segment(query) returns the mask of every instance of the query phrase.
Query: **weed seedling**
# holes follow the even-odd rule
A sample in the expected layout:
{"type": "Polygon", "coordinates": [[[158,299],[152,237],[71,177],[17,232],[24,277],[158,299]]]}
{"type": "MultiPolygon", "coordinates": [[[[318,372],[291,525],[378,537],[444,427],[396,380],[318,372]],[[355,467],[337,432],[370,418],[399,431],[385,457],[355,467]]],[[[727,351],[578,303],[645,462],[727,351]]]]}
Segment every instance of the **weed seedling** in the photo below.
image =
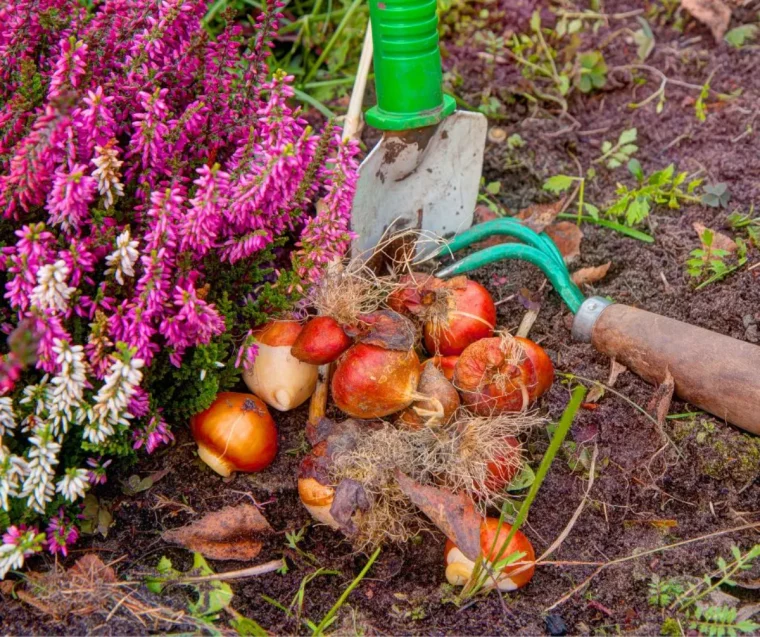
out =
{"type": "Polygon", "coordinates": [[[675,615],[666,619],[663,625],[663,635],[667,626],[680,625],[682,619],[691,630],[696,630],[703,635],[716,636],[728,635],[734,637],[740,633],[754,633],[760,629],[760,625],[748,619],[740,619],[738,608],[721,605],[708,605],[705,600],[712,592],[717,590],[722,586],[736,586],[734,578],[737,573],[750,570],[755,562],[760,556],[760,545],[756,545],[744,554],[736,545],[730,549],[734,560],[728,563],[722,556],[717,559],[717,571],[705,575],[695,584],[687,589],[676,579],[661,580],[655,575],[649,585],[649,604],[666,609],[675,615]]]}
{"type": "Polygon", "coordinates": [[[634,143],[637,139],[637,128],[632,128],[622,131],[616,143],[605,140],[602,145],[601,149],[603,154],[593,162],[596,163],[604,163],[608,168],[613,169],[617,168],[631,160],[633,156],[638,150],[638,146],[634,143]]]}
{"type": "Polygon", "coordinates": [[[726,264],[725,259],[731,253],[727,250],[714,247],[715,234],[712,230],[706,229],[701,236],[702,246],[689,254],[691,258],[686,261],[688,275],[695,279],[701,279],[708,275],[708,278],[699,284],[696,289],[698,290],[712,283],[722,279],[745,265],[747,261],[747,247],[745,242],[738,237],[737,242],[737,262],[732,267],[726,264]]]}
{"type": "Polygon", "coordinates": [[[736,211],[729,215],[728,221],[732,229],[739,231],[746,231],[749,243],[760,249],[760,217],[753,217],[754,211],[754,204],[750,209],[749,213],[745,215],[736,211]]]}
{"type": "Polygon", "coordinates": [[[637,178],[637,187],[630,189],[622,184],[618,184],[616,191],[618,198],[605,212],[608,217],[623,220],[627,226],[634,226],[643,222],[649,215],[654,205],[666,204],[670,209],[679,209],[681,202],[700,203],[700,198],[695,195],[695,191],[702,183],[702,179],[694,179],[687,182],[687,172],[676,173],[672,164],[646,178],[640,164],[636,159],[631,159],[628,164],[629,171],[637,178]]]}

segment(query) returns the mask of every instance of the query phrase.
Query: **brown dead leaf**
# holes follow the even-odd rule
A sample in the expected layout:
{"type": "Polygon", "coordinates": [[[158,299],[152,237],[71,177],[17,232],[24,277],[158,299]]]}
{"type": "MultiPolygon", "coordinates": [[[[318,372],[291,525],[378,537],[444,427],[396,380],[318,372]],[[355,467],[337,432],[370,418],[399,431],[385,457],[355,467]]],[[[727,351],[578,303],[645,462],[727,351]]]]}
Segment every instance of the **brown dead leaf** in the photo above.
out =
{"type": "Polygon", "coordinates": [[[253,559],[261,552],[262,544],[256,537],[272,531],[268,522],[254,505],[242,504],[237,506],[228,506],[218,511],[209,513],[201,519],[185,526],[164,532],[161,539],[200,553],[210,559],[247,561],[253,559]]]}
{"type": "Polygon", "coordinates": [[[564,206],[565,198],[550,204],[535,204],[519,212],[516,217],[522,220],[524,224],[536,232],[540,233],[553,223],[564,206]]]}
{"type": "Polygon", "coordinates": [[[709,27],[716,41],[720,42],[725,34],[731,19],[731,9],[721,0],[681,0],[681,5],[696,19],[709,27]]]}
{"type": "Polygon", "coordinates": [[[480,554],[480,527],[482,520],[470,499],[462,493],[455,494],[440,488],[422,485],[418,483],[399,471],[396,471],[396,478],[400,488],[410,499],[460,550],[468,558],[475,561],[480,554]]]}
{"type": "MultiPolygon", "coordinates": [[[[725,235],[715,231],[713,231],[713,237],[712,248],[716,249],[725,250],[730,253],[736,251],[737,245],[733,240],[725,235]]],[[[701,242],[703,240],[703,234],[708,229],[703,223],[695,222],[692,226],[699,236],[701,242]]]]}
{"type": "Polygon", "coordinates": [[[593,267],[582,268],[573,273],[571,277],[573,282],[580,287],[587,284],[591,284],[599,281],[605,277],[611,266],[611,261],[606,262],[608,263],[599,266],[593,267]]]}
{"type": "MultiPolygon", "coordinates": [[[[619,363],[613,358],[610,358],[610,370],[607,382],[607,387],[614,387],[615,384],[619,375],[628,370],[627,367],[619,363]]],[[[586,399],[586,403],[596,403],[604,396],[605,390],[605,386],[599,384],[595,384],[588,394],[586,399]]]]}
{"type": "Polygon", "coordinates": [[[333,502],[330,509],[330,513],[340,526],[342,531],[349,536],[357,533],[357,527],[353,520],[354,514],[358,511],[365,511],[369,509],[370,503],[364,488],[358,481],[351,479],[344,479],[336,486],[333,502]]]}
{"type": "Polygon", "coordinates": [[[580,245],[583,238],[583,233],[576,224],[568,221],[560,221],[545,228],[545,232],[553,240],[567,264],[580,255],[580,245]]]}
{"type": "Polygon", "coordinates": [[[667,416],[670,408],[674,391],[674,380],[669,370],[666,369],[666,375],[663,381],[656,389],[648,405],[648,409],[653,415],[657,421],[662,431],[667,416]]]}
{"type": "Polygon", "coordinates": [[[90,582],[97,581],[101,583],[113,583],[117,581],[117,576],[113,568],[104,564],[98,555],[94,553],[88,553],[81,558],[68,570],[68,574],[73,581],[80,580],[86,582],[90,582]]]}

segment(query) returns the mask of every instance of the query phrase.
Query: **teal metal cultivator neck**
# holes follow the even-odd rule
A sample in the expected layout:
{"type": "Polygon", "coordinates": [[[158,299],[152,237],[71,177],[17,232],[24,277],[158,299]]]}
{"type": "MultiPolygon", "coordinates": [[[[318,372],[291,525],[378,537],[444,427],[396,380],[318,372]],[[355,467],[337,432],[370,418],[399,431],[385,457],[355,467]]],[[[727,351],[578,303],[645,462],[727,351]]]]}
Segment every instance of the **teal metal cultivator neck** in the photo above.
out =
{"type": "Polygon", "coordinates": [[[514,259],[526,261],[538,267],[545,275],[570,310],[576,314],[585,300],[583,293],[572,280],[560,252],[550,237],[543,233],[537,233],[514,219],[504,218],[479,224],[460,234],[447,244],[437,249],[433,254],[441,255],[458,251],[494,235],[508,236],[523,242],[505,244],[489,247],[474,253],[438,271],[435,275],[442,278],[463,274],[503,259],[514,259]]]}

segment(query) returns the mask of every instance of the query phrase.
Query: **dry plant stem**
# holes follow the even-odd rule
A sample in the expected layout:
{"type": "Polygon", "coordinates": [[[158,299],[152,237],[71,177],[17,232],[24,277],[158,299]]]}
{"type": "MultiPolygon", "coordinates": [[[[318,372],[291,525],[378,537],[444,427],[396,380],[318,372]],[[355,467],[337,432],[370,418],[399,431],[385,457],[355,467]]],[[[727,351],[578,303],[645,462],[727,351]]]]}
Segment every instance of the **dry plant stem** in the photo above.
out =
{"type": "Polygon", "coordinates": [[[526,338],[528,335],[538,316],[538,310],[528,310],[523,318],[516,334],[517,337],[526,338]]]}
{"type": "Polygon", "coordinates": [[[760,522],[756,522],[736,527],[723,530],[665,546],[652,549],[636,554],[613,560],[602,565],[598,568],[585,580],[544,611],[549,612],[562,604],[584,588],[599,574],[605,569],[612,566],[630,561],[653,554],[680,547],[686,545],[706,540],[723,535],[753,529],[760,529],[760,522]]]}
{"type": "Polygon", "coordinates": [[[181,578],[174,580],[166,580],[166,584],[182,584],[229,580],[258,576],[279,570],[286,564],[283,558],[247,568],[204,576],[181,578]]]}

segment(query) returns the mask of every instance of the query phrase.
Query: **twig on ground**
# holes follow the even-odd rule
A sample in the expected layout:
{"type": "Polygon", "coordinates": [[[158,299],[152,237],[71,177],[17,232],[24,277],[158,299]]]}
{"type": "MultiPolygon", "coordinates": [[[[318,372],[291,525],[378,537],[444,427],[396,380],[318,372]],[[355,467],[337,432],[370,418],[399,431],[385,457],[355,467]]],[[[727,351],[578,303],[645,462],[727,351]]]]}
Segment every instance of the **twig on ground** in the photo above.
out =
{"type": "Polygon", "coordinates": [[[738,532],[755,528],[760,528],[760,522],[757,522],[727,529],[726,529],[661,547],[659,547],[635,554],[613,560],[599,567],[587,578],[580,584],[574,588],[545,610],[544,612],[549,612],[565,602],[578,592],[584,588],[599,574],[608,567],[620,564],[653,554],[676,548],[722,535],[738,532]]]}

